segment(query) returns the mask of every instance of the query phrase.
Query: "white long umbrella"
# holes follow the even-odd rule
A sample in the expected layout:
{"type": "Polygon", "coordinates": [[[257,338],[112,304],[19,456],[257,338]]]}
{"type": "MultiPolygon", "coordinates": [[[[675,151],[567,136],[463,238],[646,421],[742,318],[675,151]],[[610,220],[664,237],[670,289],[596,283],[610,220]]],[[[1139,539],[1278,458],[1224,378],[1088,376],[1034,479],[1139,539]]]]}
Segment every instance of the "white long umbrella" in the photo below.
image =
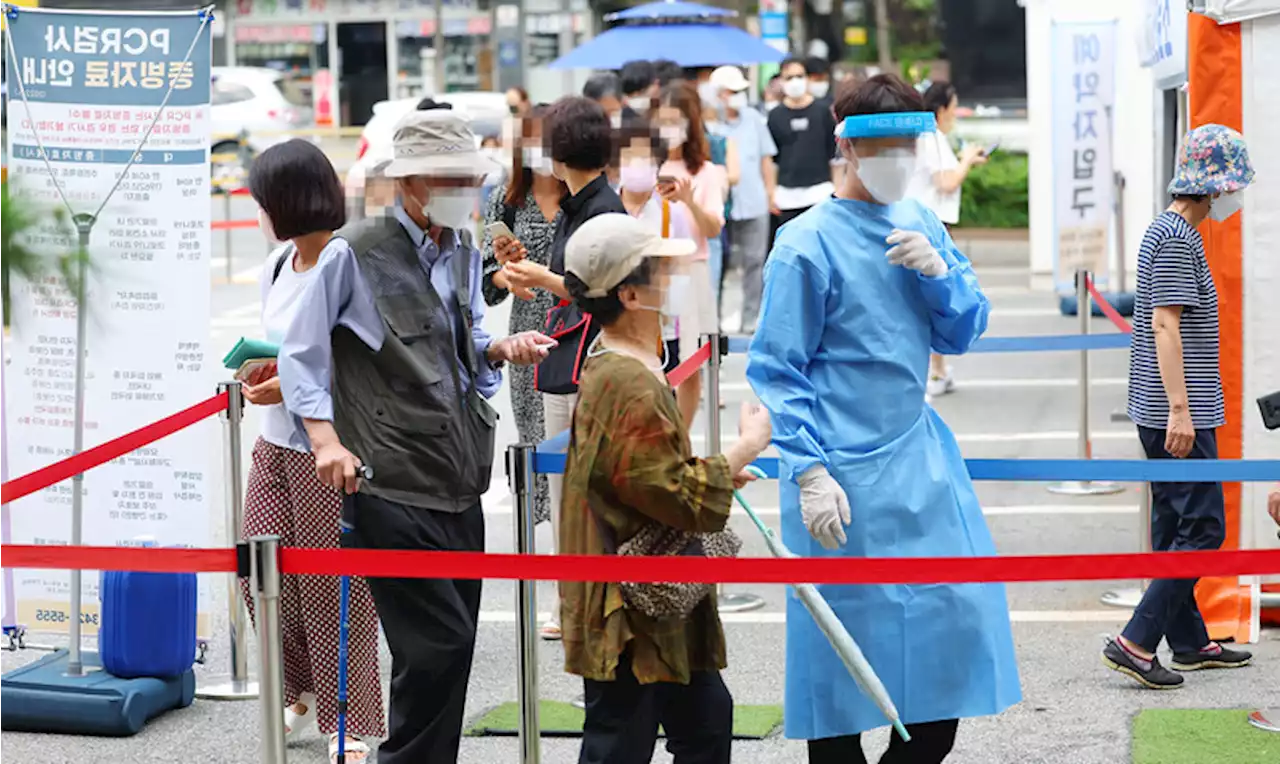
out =
{"type": "MultiPolygon", "coordinates": [[[[860,648],[814,585],[800,583],[793,586],[797,595],[844,664],[864,694],[874,702],[903,740],[909,742],[911,738],[901,720],[897,709],[880,679],[868,662],[860,648]]],[[[773,555],[779,558],[792,558],[797,557],[756,514],[742,495],[736,490],[734,496],[764,537],[773,555]]],[[[753,465],[748,470],[758,478],[766,477],[763,471],[753,465]]]]}

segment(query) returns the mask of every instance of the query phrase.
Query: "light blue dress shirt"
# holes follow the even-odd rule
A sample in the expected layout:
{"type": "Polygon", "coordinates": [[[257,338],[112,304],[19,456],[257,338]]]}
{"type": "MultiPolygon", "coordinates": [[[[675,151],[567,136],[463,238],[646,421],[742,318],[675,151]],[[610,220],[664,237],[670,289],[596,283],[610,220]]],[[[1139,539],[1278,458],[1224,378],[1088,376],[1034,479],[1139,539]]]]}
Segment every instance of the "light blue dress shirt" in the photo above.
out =
{"type": "MultiPolygon", "coordinates": [[[[337,238],[325,248],[299,300],[299,306],[279,349],[278,366],[285,406],[293,415],[305,419],[333,421],[333,408],[330,390],[332,363],[331,334],[340,325],[355,333],[373,352],[380,350],[385,336],[383,321],[377,310],[374,295],[359,268],[353,251],[346,241],[337,238]]],[[[487,399],[493,396],[501,386],[502,373],[487,362],[486,352],[493,339],[482,327],[485,305],[482,294],[481,256],[477,249],[465,249],[455,230],[442,231],[440,248],[409,217],[398,203],[393,213],[414,242],[422,266],[442,302],[452,328],[459,322],[451,265],[452,257],[470,257],[469,302],[473,323],[472,340],[478,362],[477,391],[487,399]]],[[[460,357],[455,359],[464,390],[469,388],[469,378],[460,357]]]]}
{"type": "Polygon", "coordinates": [[[776,156],[777,148],[764,118],[755,109],[744,109],[736,121],[726,123],[725,135],[734,141],[738,153],[740,177],[738,183],[731,189],[732,201],[729,216],[731,220],[750,220],[762,217],[769,213],[769,201],[761,163],[763,158],[776,156]]]}

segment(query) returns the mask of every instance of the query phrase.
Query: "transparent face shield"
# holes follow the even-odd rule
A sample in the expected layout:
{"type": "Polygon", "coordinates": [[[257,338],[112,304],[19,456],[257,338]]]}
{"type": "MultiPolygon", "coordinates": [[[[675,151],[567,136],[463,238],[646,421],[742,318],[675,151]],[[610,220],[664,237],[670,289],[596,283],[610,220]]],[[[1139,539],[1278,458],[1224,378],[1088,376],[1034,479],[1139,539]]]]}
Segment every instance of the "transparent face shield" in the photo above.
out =
{"type": "Polygon", "coordinates": [[[888,205],[903,200],[912,190],[913,183],[929,181],[930,168],[941,168],[944,137],[938,133],[934,114],[927,112],[904,112],[884,114],[860,115],[848,117],[838,125],[836,135],[848,172],[853,172],[865,190],[878,203],[888,205]]]}

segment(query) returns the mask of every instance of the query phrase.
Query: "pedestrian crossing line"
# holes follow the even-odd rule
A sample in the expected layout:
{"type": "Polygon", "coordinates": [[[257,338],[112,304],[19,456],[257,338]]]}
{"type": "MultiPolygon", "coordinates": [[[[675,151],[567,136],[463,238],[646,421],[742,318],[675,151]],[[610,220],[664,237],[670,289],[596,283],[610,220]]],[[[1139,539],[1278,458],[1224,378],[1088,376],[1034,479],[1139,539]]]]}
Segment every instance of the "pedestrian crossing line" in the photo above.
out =
{"type": "MultiPolygon", "coordinates": [[[[1126,609],[1105,610],[1014,610],[1009,613],[1011,623],[1043,624],[1048,623],[1127,623],[1132,612],[1126,609]]],[[[743,625],[786,624],[786,612],[768,611],[753,611],[740,613],[720,613],[720,619],[724,625],[743,625]]],[[[496,623],[513,624],[517,621],[515,611],[490,610],[481,611],[479,621],[483,623],[496,623]]],[[[536,619],[538,623],[546,621],[551,614],[541,611],[536,619]]]]}
{"type": "MultiPolygon", "coordinates": [[[[1132,505],[1114,504],[1096,504],[1094,505],[1016,505],[983,507],[983,514],[988,517],[1025,516],[1076,516],[1099,515],[1132,515],[1138,513],[1138,508],[1132,505]]],[[[486,499],[484,506],[485,515],[500,516],[510,516],[514,510],[508,494],[499,498],[492,504],[486,499]]],[[[776,506],[757,506],[753,505],[753,510],[759,517],[780,517],[780,508],[776,506]]]]}

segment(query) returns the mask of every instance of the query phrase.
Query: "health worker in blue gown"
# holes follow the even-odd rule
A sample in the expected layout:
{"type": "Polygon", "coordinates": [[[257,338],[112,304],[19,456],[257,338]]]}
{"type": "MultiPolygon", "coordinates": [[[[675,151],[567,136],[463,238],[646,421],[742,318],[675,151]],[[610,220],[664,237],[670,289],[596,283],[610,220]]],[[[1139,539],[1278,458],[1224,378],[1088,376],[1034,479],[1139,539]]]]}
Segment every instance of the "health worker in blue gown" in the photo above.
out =
{"type": "MultiPolygon", "coordinates": [[[[838,146],[848,166],[837,194],[781,228],[767,263],[761,318],[749,351],[747,379],[772,416],[775,445],[781,456],[780,482],[783,541],[799,555],[839,557],[957,557],[994,555],[995,548],[954,436],[924,398],[930,352],[964,354],[986,329],[990,307],[969,264],[932,211],[904,196],[914,168],[917,135],[936,128],[918,93],[896,76],[879,75],[837,98],[838,146]]],[[[828,585],[818,587],[884,683],[913,739],[905,744],[895,736],[880,764],[935,764],[950,754],[960,718],[996,714],[1022,700],[1004,586],[1000,584],[938,585],[828,585]]],[[[879,710],[862,693],[795,594],[788,596],[785,730],[787,737],[808,740],[809,763],[864,763],[860,733],[887,724],[879,710]]]]}

